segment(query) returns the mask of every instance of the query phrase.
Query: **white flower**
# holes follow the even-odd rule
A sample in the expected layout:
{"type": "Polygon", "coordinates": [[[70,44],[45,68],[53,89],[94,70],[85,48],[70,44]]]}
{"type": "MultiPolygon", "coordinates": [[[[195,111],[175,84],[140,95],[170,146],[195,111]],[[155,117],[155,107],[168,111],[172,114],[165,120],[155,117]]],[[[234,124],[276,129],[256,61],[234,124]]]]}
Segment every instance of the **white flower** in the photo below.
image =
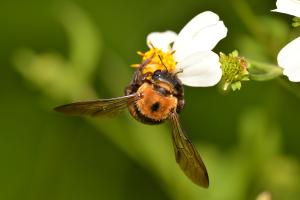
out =
{"type": "Polygon", "coordinates": [[[182,73],[178,73],[178,77],[184,85],[202,87],[212,86],[218,83],[222,76],[222,71],[220,67],[219,56],[215,53],[212,50],[220,40],[227,36],[227,29],[222,21],[220,21],[218,15],[209,11],[205,12],[201,13],[195,17],[182,29],[178,35],[171,31],[150,33],[147,37],[147,42],[150,49],[154,47],[166,52],[167,51],[174,51],[174,59],[176,63],[176,71],[182,71],[182,73]]]}
{"type": "Polygon", "coordinates": [[[273,10],[273,11],[287,14],[295,16],[300,18],[300,1],[298,0],[277,0],[276,4],[277,8],[278,9],[273,10]]]}
{"type": "MultiPolygon", "coordinates": [[[[284,69],[283,70],[283,74],[287,76],[291,82],[300,82],[300,37],[298,37],[286,45],[286,46],[281,49],[277,57],[277,61],[279,66],[284,69]]],[[[277,8],[278,9],[272,10],[274,11],[283,13],[296,16],[296,17],[300,17],[300,1],[298,0],[277,0],[276,4],[277,8]]]]}
{"type": "Polygon", "coordinates": [[[299,37],[297,38],[286,45],[286,46],[281,49],[277,57],[277,61],[279,66],[283,68],[283,74],[287,76],[291,82],[300,82],[300,37],[299,37]]]}

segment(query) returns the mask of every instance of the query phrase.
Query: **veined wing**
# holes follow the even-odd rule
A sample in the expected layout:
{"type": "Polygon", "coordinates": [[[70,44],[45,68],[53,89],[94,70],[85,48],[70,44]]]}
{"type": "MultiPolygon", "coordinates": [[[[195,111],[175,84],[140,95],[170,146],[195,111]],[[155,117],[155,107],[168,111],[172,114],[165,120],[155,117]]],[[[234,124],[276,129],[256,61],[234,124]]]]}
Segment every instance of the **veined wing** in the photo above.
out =
{"type": "Polygon", "coordinates": [[[178,114],[174,112],[175,113],[171,113],[169,118],[172,125],[172,137],[175,154],[176,160],[180,167],[188,178],[198,185],[207,188],[209,185],[209,180],[207,171],[205,166],[198,152],[195,147],[187,137],[184,133],[183,129],[181,127],[178,114]]]}
{"type": "Polygon", "coordinates": [[[56,107],[54,110],[60,112],[70,115],[74,115],[76,116],[80,115],[93,116],[112,115],[118,113],[127,107],[127,105],[134,102],[140,98],[140,96],[135,93],[135,94],[128,95],[126,96],[108,99],[101,99],[88,101],[84,101],[72,103],[56,107]]]}

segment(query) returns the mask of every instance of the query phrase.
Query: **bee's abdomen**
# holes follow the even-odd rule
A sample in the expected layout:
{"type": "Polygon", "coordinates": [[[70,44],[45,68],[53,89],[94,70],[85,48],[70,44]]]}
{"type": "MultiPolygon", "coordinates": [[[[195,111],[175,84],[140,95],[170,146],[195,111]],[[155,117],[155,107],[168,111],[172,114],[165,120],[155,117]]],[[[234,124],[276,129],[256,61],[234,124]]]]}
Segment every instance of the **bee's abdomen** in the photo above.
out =
{"type": "Polygon", "coordinates": [[[131,115],[137,120],[143,123],[148,124],[159,124],[163,122],[165,120],[161,119],[155,119],[147,117],[146,115],[142,113],[135,103],[133,103],[133,104],[129,106],[129,110],[131,115]]]}
{"type": "Polygon", "coordinates": [[[167,119],[171,111],[176,110],[177,106],[177,98],[171,95],[167,96],[164,95],[157,91],[153,89],[152,85],[146,83],[146,84],[142,85],[137,92],[143,94],[141,99],[137,100],[134,104],[129,105],[129,110],[132,116],[139,121],[143,123],[150,124],[157,124],[161,123],[167,119]]]}

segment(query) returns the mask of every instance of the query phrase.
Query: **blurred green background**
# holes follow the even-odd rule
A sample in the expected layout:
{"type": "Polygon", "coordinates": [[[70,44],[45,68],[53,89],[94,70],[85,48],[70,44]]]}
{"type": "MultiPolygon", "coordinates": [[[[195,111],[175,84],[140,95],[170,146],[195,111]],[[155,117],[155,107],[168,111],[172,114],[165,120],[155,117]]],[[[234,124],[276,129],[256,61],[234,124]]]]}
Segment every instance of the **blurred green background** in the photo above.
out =
{"type": "Polygon", "coordinates": [[[124,88],[130,82],[133,71],[129,64],[139,63],[140,59],[135,52],[148,50],[145,43],[146,35],[153,31],[173,30],[177,32],[193,17],[202,11],[211,10],[217,13],[229,29],[228,36],[218,44],[214,51],[228,53],[236,49],[245,57],[276,64],[276,55],[281,47],[300,33],[291,27],[291,17],[269,11],[275,8],[275,1],[269,0],[262,1],[258,0],[246,1],[241,0],[179,1],[165,0],[139,1],[135,0],[119,1],[100,0],[48,1],[31,0],[27,1],[0,1],[0,63],[1,67],[0,82],[1,99],[0,142],[0,199],[7,200],[23,199],[33,200],[38,199],[60,200],[107,199],[111,200],[128,199],[177,199],[233,200],[256,199],[257,195],[264,191],[271,192],[273,199],[288,200],[299,199],[300,195],[300,137],[299,133],[300,93],[300,84],[291,84],[285,78],[264,82],[243,82],[241,91],[225,93],[218,88],[185,88],[186,98],[186,106],[181,115],[182,125],[202,156],[208,169],[211,184],[209,189],[202,189],[191,183],[180,170],[175,161],[170,136],[170,129],[168,125],[152,126],[143,125],[133,120],[127,112],[113,119],[92,119],[68,117],[52,112],[54,106],[72,101],[93,98],[107,98],[123,95],[124,88]]]}

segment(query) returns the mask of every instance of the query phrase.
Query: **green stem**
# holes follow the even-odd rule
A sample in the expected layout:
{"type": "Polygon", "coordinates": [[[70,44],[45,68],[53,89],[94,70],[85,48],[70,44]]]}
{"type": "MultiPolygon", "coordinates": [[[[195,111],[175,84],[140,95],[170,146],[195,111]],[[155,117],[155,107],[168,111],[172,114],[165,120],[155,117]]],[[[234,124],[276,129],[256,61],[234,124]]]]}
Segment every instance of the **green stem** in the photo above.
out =
{"type": "MultiPolygon", "coordinates": [[[[274,79],[279,77],[282,76],[282,69],[279,67],[278,66],[267,63],[255,61],[253,60],[248,60],[251,64],[249,68],[249,78],[256,81],[266,81],[274,79]]],[[[277,79],[279,84],[285,89],[289,92],[294,95],[300,99],[300,94],[299,87],[296,87],[291,84],[292,83],[288,84],[288,82],[281,78],[277,79]]]]}
{"type": "Polygon", "coordinates": [[[260,81],[266,81],[274,79],[282,75],[282,70],[279,66],[263,62],[256,61],[254,60],[248,59],[249,64],[250,62],[249,73],[249,77],[251,80],[260,81]]]}
{"type": "Polygon", "coordinates": [[[299,27],[300,25],[300,18],[298,17],[294,17],[293,20],[293,24],[292,22],[293,27],[299,27]]]}

